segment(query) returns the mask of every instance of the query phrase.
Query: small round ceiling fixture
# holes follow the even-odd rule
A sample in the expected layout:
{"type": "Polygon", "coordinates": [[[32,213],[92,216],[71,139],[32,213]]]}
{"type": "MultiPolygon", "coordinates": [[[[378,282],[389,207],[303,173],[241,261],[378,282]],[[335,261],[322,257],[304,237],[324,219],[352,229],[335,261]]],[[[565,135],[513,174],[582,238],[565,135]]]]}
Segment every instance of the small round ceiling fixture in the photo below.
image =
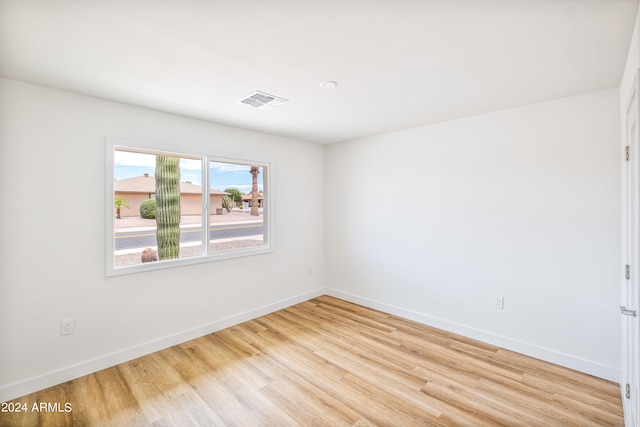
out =
{"type": "Polygon", "coordinates": [[[330,89],[334,88],[338,85],[337,82],[333,81],[324,81],[320,83],[320,87],[323,89],[330,89]]]}

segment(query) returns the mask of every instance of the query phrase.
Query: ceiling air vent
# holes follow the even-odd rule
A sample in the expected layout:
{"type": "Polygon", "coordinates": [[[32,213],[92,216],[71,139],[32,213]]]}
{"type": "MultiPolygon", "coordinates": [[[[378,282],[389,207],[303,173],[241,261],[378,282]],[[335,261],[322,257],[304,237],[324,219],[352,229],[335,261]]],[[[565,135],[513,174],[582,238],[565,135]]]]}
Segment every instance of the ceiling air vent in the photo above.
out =
{"type": "Polygon", "coordinates": [[[276,108],[281,105],[288,101],[288,100],[272,95],[267,94],[259,91],[255,91],[255,92],[241,100],[240,102],[247,105],[257,108],[262,109],[271,109],[276,108]]]}

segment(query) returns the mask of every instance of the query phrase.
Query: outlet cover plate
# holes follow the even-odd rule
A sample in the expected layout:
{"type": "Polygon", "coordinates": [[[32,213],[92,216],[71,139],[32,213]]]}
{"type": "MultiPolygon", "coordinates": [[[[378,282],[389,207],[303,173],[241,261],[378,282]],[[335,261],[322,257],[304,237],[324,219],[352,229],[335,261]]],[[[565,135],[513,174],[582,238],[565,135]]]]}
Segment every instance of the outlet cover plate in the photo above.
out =
{"type": "Polygon", "coordinates": [[[502,296],[495,295],[493,301],[493,307],[496,309],[500,309],[500,310],[504,309],[504,297],[502,296]]]}
{"type": "Polygon", "coordinates": [[[61,336],[73,334],[75,331],[75,320],[73,319],[66,319],[61,321],[61,336]]]}

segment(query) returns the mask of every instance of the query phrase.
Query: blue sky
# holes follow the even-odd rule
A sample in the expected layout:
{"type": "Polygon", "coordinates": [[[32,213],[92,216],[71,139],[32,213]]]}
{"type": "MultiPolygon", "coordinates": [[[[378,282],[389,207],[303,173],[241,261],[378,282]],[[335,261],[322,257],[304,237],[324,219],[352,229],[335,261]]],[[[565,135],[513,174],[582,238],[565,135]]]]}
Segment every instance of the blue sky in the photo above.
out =
{"type": "MultiPolygon", "coordinates": [[[[227,188],[236,188],[243,193],[250,193],[252,180],[249,165],[226,163],[210,162],[211,188],[223,191],[227,188]]],[[[114,174],[116,180],[120,180],[140,176],[147,173],[151,176],[155,176],[155,156],[150,154],[115,151],[114,156],[115,169],[114,174]]],[[[194,184],[201,185],[202,173],[200,160],[181,158],[180,165],[181,176],[180,181],[185,182],[189,181],[194,184]]],[[[261,172],[258,176],[258,190],[263,191],[263,168],[259,168],[261,172]]]]}

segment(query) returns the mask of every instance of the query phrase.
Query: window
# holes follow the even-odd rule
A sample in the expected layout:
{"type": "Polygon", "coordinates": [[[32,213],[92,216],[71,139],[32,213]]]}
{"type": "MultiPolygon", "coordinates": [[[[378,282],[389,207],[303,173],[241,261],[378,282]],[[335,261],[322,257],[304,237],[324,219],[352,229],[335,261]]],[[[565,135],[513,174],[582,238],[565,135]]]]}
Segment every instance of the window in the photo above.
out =
{"type": "Polygon", "coordinates": [[[182,153],[159,149],[148,144],[116,138],[107,138],[107,276],[117,275],[208,261],[272,252],[269,180],[271,172],[271,163],[260,160],[206,154],[182,153]]]}

